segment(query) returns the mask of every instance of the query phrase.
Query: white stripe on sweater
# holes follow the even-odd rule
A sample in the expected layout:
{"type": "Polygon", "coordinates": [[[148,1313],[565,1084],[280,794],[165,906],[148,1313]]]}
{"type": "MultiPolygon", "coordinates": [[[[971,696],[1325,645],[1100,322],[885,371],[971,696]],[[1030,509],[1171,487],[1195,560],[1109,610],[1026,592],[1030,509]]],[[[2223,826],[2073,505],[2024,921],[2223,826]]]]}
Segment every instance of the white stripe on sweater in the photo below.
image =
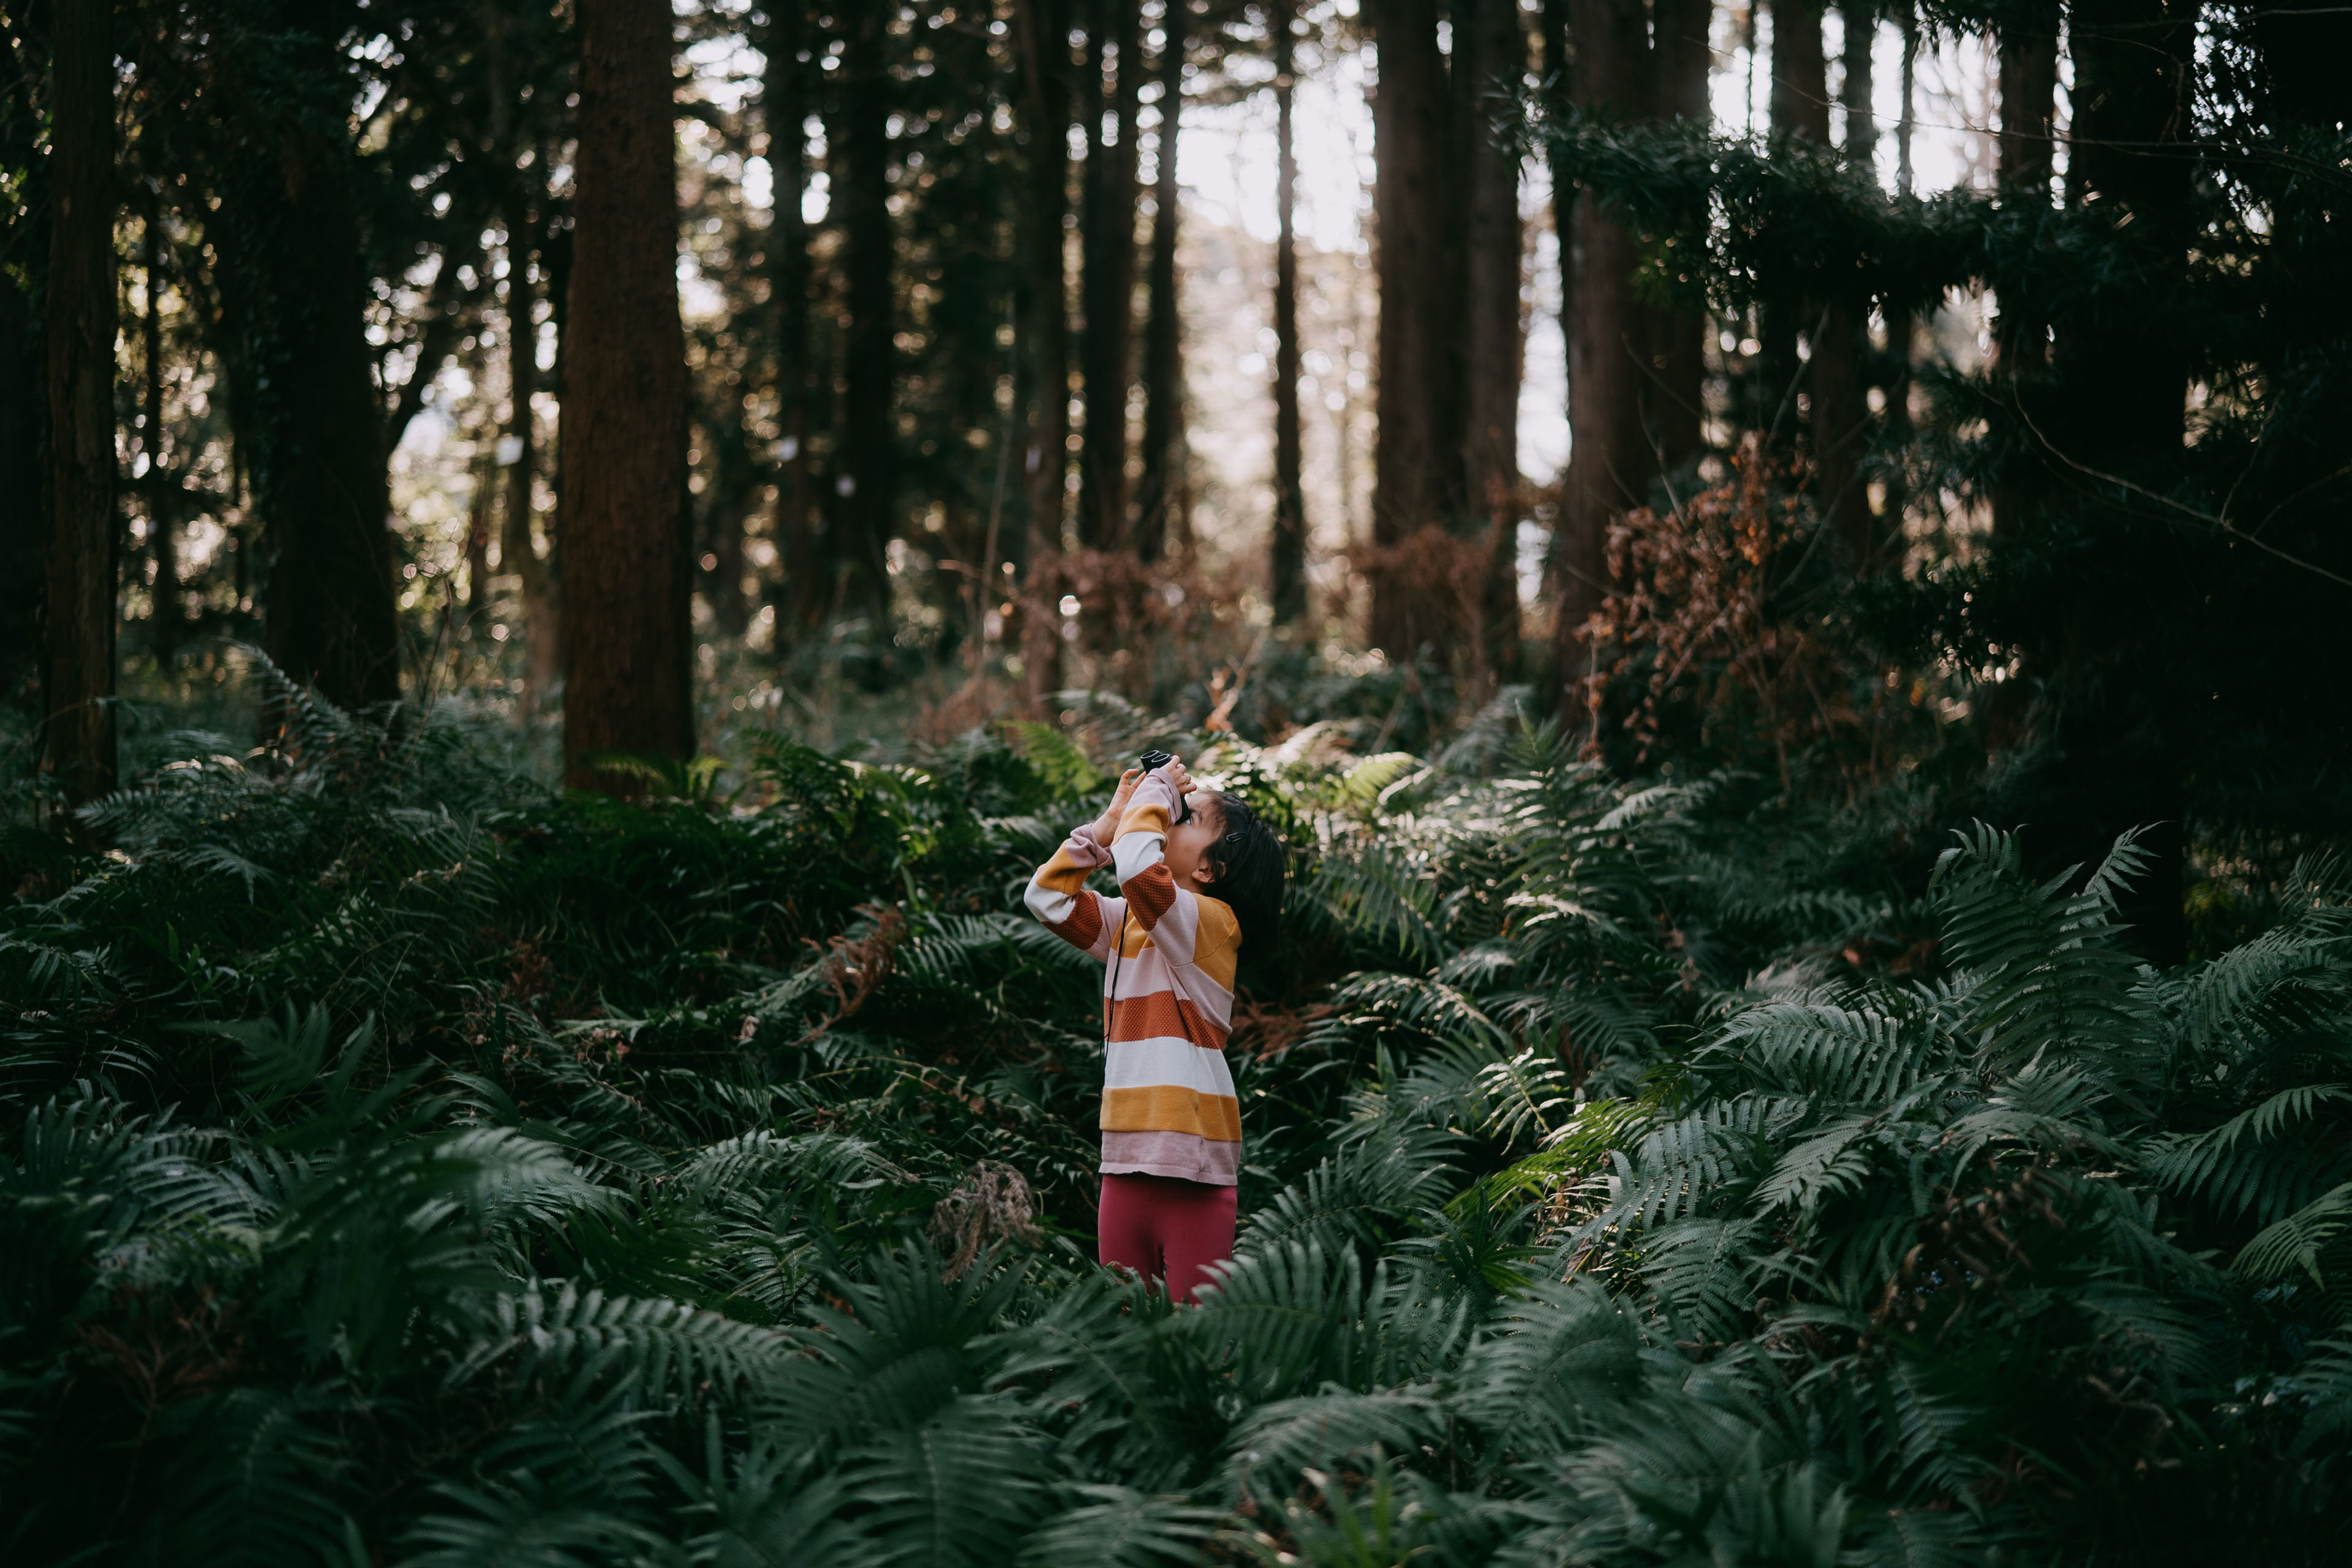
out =
{"type": "Polygon", "coordinates": [[[1143,1040],[1111,1042],[1108,1051],[1105,1083],[1106,1089],[1172,1086],[1234,1099],[1235,1091],[1223,1052],[1181,1038],[1165,1037],[1143,1040]]]}

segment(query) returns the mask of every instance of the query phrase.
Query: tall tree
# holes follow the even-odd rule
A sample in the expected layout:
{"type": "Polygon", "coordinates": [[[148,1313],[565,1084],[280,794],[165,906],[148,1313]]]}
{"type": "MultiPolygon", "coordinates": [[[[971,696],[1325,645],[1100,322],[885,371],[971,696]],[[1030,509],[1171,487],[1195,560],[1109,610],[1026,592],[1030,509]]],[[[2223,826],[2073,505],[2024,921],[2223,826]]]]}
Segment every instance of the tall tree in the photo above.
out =
{"type": "Polygon", "coordinates": [[[1268,8],[1276,111],[1278,234],[1275,261],[1274,323],[1276,343],[1272,385],[1275,406],[1275,471],[1271,565],[1272,607],[1276,624],[1290,625],[1303,616],[1307,607],[1306,569],[1307,532],[1302,478],[1301,421],[1297,390],[1300,370],[1297,312],[1297,263],[1295,229],[1297,165],[1294,135],[1296,9],[1292,0],[1274,0],[1268,8]]]}
{"type": "MultiPolygon", "coordinates": [[[[2069,476],[2067,509],[2118,542],[2138,537],[2136,498],[2095,475],[2129,475],[2143,488],[2164,494],[2181,469],[2189,365],[2184,337],[2149,327],[2166,317],[2193,237],[2190,77],[2198,8],[2187,0],[2076,0],[2069,26],[2074,66],[2067,197],[2105,226],[2119,266],[2111,281],[2058,316],[2053,368],[2059,384],[2039,436],[2051,465],[2069,476]]],[[[2035,820],[2047,825],[2047,849],[2077,859],[2119,823],[2150,824],[2153,864],[2123,906],[2145,956],[2158,963],[2177,962],[2186,948],[2181,900],[2186,859],[2184,757],[2162,742],[2164,714],[2151,710],[2119,653],[2164,636],[2166,626],[2196,614],[2195,585],[2180,583],[2168,596],[2103,592],[2090,580],[2069,595],[2040,654],[2046,676],[2063,696],[2049,744],[2052,792],[2035,820]]]]}
{"type": "Polygon", "coordinates": [[[348,708],[396,700],[400,692],[383,432],[366,332],[367,273],[363,266],[352,112],[356,90],[337,12],[289,0],[262,0],[222,11],[205,62],[226,140],[216,214],[206,233],[218,252],[236,437],[268,543],[262,605],[267,654],[289,678],[348,708]]]}
{"type": "Polygon", "coordinates": [[[1063,220],[1067,205],[1067,133],[1071,121],[1067,0],[1022,0],[1016,11],[1016,41],[1022,78],[1023,130],[1027,150],[1023,227],[1028,277],[1025,325],[1020,335],[1029,347],[1030,437],[1025,456],[1028,516],[1024,605],[1021,614],[1024,674],[1030,707],[1038,710],[1059,683],[1061,640],[1051,602],[1059,590],[1069,430],[1068,294],[1063,220]]]}
{"type": "MultiPolygon", "coordinates": [[[[1772,0],[1768,103],[1770,135],[1784,141],[1801,139],[1823,148],[1830,146],[1830,116],[1822,34],[1822,14],[1819,0],[1772,0]]],[[[1792,444],[1800,423],[1797,401],[1803,391],[1799,338],[1817,331],[1819,304],[1795,300],[1769,301],[1759,312],[1761,408],[1766,440],[1777,447],[1792,444]]]]}
{"type": "Polygon", "coordinates": [[[806,45],[805,7],[796,0],[767,0],[761,110],[773,193],[771,223],[765,247],[775,332],[774,388],[781,443],[772,532],[783,558],[783,578],[779,641],[791,642],[814,632],[831,604],[831,588],[817,532],[818,507],[813,495],[809,440],[814,384],[809,317],[810,239],[803,209],[807,181],[807,67],[800,57],[806,45]]]}
{"type": "Polygon", "coordinates": [[[869,617],[877,642],[887,644],[890,595],[887,552],[895,524],[897,466],[892,401],[896,377],[895,265],[889,207],[887,7],[868,5],[845,11],[835,113],[829,126],[833,210],[843,239],[841,264],[845,306],[843,424],[835,466],[838,530],[835,551],[847,579],[844,602],[869,617]]]}
{"type": "Polygon", "coordinates": [[[1380,295],[1377,441],[1374,466],[1370,634],[1374,644],[1403,660],[1443,635],[1446,622],[1444,602],[1402,563],[1399,549],[1423,529],[1441,526],[1460,509],[1459,446],[1446,439],[1455,405],[1449,395],[1451,310],[1444,210],[1447,87],[1434,0],[1368,0],[1363,9],[1378,49],[1378,84],[1373,104],[1378,177],[1374,196],[1375,260],[1380,295]]]}
{"type": "MultiPolygon", "coordinates": [[[[1996,143],[1997,173],[2003,201],[2045,214],[2050,207],[2053,157],[2053,126],[2058,70],[2056,16],[2022,13],[2010,16],[1997,41],[2000,133],[1996,143]]],[[[2023,291],[2011,290],[2011,297],[1999,299],[1993,335],[1993,372],[1996,396],[2021,404],[2047,370],[2048,321],[2039,319],[2023,291]]],[[[2030,454],[1998,478],[1990,489],[1994,531],[2012,534],[2021,513],[2044,489],[2045,468],[2039,458],[2030,454]]]]}
{"type": "MultiPolygon", "coordinates": [[[[1644,416],[1659,465],[1670,471],[1687,468],[1703,451],[1705,353],[1707,319],[1696,259],[1669,243],[1661,246],[1655,257],[1661,281],[1674,291],[1671,300],[1654,298],[1642,303],[1650,350],[1644,416]]],[[[1708,83],[1713,0],[1654,0],[1652,7],[1654,112],[1662,121],[1709,125],[1708,83]]]]}
{"type": "Polygon", "coordinates": [[[49,426],[47,479],[49,518],[44,612],[44,765],[72,805],[112,789],[116,775],[115,723],[116,527],[113,387],[117,314],[113,240],[115,212],[113,61],[110,0],[58,0],[52,14],[51,163],[53,215],[45,310],[49,426]]]}
{"type": "MultiPolygon", "coordinates": [[[[1881,368],[1885,445],[1891,452],[1901,453],[1908,449],[1914,432],[1910,406],[1916,316],[1909,304],[1890,300],[1884,304],[1886,344],[1881,368]]],[[[1895,139],[1897,195],[1907,198],[1914,194],[1913,142],[1916,131],[1916,97],[1918,30],[1916,12],[1912,0],[1896,0],[1895,18],[1900,33],[1895,139]]],[[[1904,467],[1899,461],[1887,468],[1885,526],[1894,531],[1891,539],[1882,535],[1882,546],[1899,551],[1901,528],[1909,496],[1904,467]]]]}
{"type": "MultiPolygon", "coordinates": [[[[10,700],[37,703],[44,657],[41,611],[50,521],[46,486],[37,480],[0,486],[0,689],[10,700]]],[[[0,163],[24,172],[16,211],[0,229],[0,240],[32,258],[47,255],[52,206],[45,189],[50,168],[40,149],[49,132],[47,95],[39,89],[48,77],[39,48],[43,40],[21,24],[0,26],[0,68],[26,89],[0,94],[0,163]]],[[[32,268],[0,268],[0,473],[38,477],[43,471],[47,404],[39,282],[32,268]]]]}
{"type": "Polygon", "coordinates": [[[1179,203],[1177,160],[1182,100],[1189,0],[1164,0],[1156,67],[1159,79],[1152,228],[1148,284],[1149,314],[1143,360],[1145,409],[1135,537],[1136,552],[1145,561],[1158,560],[1167,543],[1171,525],[1181,532],[1183,523],[1183,402],[1181,304],[1177,275],[1179,203]]]}
{"type": "Polygon", "coordinates": [[[677,202],[670,8],[666,0],[579,0],[580,73],[571,299],[562,372],[561,534],[564,543],[564,749],[568,776],[575,784],[625,794],[638,786],[587,760],[607,752],[682,759],[696,744],[691,700],[686,373],[677,282],[677,202]]]}
{"type": "Polygon", "coordinates": [[[541,384],[532,269],[539,227],[531,215],[525,181],[541,166],[535,157],[530,170],[521,172],[506,199],[504,222],[507,256],[506,322],[509,401],[501,459],[504,489],[501,516],[500,561],[502,571],[517,579],[526,647],[525,711],[544,706],[562,667],[562,606],[551,528],[550,554],[542,560],[535,538],[538,444],[532,398],[541,384]]]}
{"type": "MultiPolygon", "coordinates": [[[[1606,533],[1612,515],[1644,504],[1656,463],[1643,416],[1647,378],[1633,280],[1638,258],[1633,236],[1587,190],[1573,198],[1564,257],[1571,442],[1552,564],[1555,584],[1555,677],[1561,710],[1571,719],[1584,712],[1582,678],[1591,656],[1580,631],[1607,592],[1606,533]]],[[[1641,0],[1566,0],[1566,30],[1570,55],[1566,79],[1570,100],[1580,112],[1637,121],[1650,113],[1645,16],[1641,0]]]]}
{"type": "Polygon", "coordinates": [[[1519,159],[1498,144],[1494,129],[1502,104],[1522,87],[1527,70],[1527,37],[1515,0],[1475,0],[1455,5],[1452,81],[1457,139],[1453,157],[1463,203],[1459,380],[1465,518],[1485,533],[1486,563],[1479,595],[1477,665],[1484,671],[1507,679],[1516,668],[1518,641],[1516,549],[1520,480],[1517,439],[1518,399],[1524,367],[1520,288],[1524,239],[1518,209],[1519,159]]]}
{"type": "Polygon", "coordinates": [[[149,545],[155,571],[151,594],[150,637],[159,668],[168,668],[184,624],[178,559],[178,483],[165,483],[163,420],[163,374],[161,294],[165,249],[159,198],[151,185],[143,193],[142,218],[142,304],[141,325],[142,361],[142,447],[146,462],[145,482],[149,485],[149,545]]]}
{"type": "MultiPolygon", "coordinates": [[[[1818,500],[1823,521],[1838,542],[1841,555],[1852,571],[1870,571],[1877,557],[1874,521],[1863,484],[1861,462],[1868,444],[1868,415],[1863,375],[1868,300],[1843,295],[1823,300],[1808,369],[1811,435],[1818,500]]],[[[1871,112],[1872,45],[1876,16],[1872,0],[1849,1],[1840,10],[1843,29],[1840,102],[1844,115],[1841,157],[1851,165],[1867,171],[1875,153],[1875,123],[1871,112]]]]}
{"type": "Polygon", "coordinates": [[[1138,122],[1141,85],[1147,74],[1142,58],[1139,0],[1093,0],[1086,118],[1088,145],[1083,188],[1084,403],[1085,423],[1078,520],[1081,540],[1098,548],[1123,549],[1128,537],[1127,412],[1131,379],[1138,191],[1138,122]]]}

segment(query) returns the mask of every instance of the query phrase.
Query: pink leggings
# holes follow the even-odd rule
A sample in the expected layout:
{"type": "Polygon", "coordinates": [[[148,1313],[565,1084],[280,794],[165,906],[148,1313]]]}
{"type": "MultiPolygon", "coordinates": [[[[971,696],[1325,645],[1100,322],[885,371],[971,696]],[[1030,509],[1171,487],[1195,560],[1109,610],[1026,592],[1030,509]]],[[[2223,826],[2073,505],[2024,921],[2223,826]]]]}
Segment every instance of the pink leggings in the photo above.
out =
{"type": "Polygon", "coordinates": [[[1231,1258],[1236,1226],[1236,1188],[1140,1173],[1103,1174],[1098,1206],[1098,1259],[1103,1265],[1125,1267],[1146,1278],[1164,1279],[1173,1299],[1189,1302],[1197,1285],[1209,1282],[1207,1266],[1231,1258]]]}

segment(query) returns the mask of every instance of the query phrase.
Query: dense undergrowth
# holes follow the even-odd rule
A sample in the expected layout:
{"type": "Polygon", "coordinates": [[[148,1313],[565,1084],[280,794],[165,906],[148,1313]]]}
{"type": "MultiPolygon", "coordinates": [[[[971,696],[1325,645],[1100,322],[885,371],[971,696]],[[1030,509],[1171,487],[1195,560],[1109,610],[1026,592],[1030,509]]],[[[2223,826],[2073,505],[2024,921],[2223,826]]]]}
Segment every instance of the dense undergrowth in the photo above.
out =
{"type": "Polygon", "coordinates": [[[646,805],[552,795],[492,766],[453,709],[391,731],[310,708],[275,752],[190,736],[177,762],[89,814],[89,850],[15,830],[0,954],[0,1558],[9,1563],[1930,1563],[2328,1560],[2345,1507],[2352,1415],[2352,876],[2325,859],[2299,866],[2268,928],[2215,959],[2162,973],[2135,964],[2113,914],[2136,852],[2037,886],[2009,834],[1966,826],[1921,880],[1919,849],[1782,812],[1738,776],[1632,790],[1500,705],[1430,759],[1364,753],[1378,726],[1315,725],[1276,747],[1170,731],[1111,700],[1073,700],[1075,724],[977,733],[899,767],[849,763],[777,740],[731,797],[707,770],[660,774],[646,805]],[[1101,800],[1103,765],[1154,739],[1173,742],[1289,827],[1297,867],[1280,948],[1246,956],[1234,1060],[1248,1142],[1239,1258],[1205,1306],[1180,1310],[1090,1265],[1097,974],[1016,911],[1026,871],[1101,800]]]}

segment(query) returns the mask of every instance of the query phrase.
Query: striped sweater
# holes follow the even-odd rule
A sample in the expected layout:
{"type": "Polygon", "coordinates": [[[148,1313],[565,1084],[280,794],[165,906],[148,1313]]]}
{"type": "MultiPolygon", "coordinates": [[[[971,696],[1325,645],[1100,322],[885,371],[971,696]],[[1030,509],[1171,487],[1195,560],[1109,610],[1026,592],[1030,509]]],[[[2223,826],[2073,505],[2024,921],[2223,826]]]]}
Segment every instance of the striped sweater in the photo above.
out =
{"type": "Polygon", "coordinates": [[[1237,1098],[1223,1050],[1229,1030],[1240,931],[1226,904],[1178,887],[1164,860],[1165,838],[1178,802],[1172,784],[1156,772],[1146,776],[1132,795],[1112,847],[1100,845],[1089,826],[1077,828],[1030,881],[1024,901],[1048,930],[1106,963],[1107,1062],[1101,1117],[1101,1172],[1150,1173],[1218,1185],[1236,1184],[1241,1148],[1237,1098]],[[1084,886],[1090,871],[1112,864],[1123,897],[1102,898],[1084,886]]]}

